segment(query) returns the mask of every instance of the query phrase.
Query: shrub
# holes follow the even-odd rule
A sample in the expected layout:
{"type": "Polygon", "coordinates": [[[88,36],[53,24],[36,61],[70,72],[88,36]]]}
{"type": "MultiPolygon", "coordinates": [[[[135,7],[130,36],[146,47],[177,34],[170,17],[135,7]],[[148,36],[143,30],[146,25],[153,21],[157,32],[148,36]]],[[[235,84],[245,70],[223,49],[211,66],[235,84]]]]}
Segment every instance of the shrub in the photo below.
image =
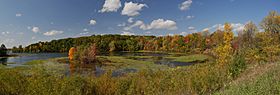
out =
{"type": "Polygon", "coordinates": [[[246,69],[246,63],[245,58],[243,54],[239,53],[240,54],[235,54],[233,57],[232,63],[229,65],[229,72],[232,78],[236,78],[242,71],[246,69]]]}
{"type": "Polygon", "coordinates": [[[96,44],[94,44],[90,45],[88,48],[84,48],[87,46],[83,47],[84,46],[78,47],[78,49],[76,53],[75,52],[74,58],[75,60],[81,63],[89,64],[91,63],[95,63],[97,60],[96,55],[97,57],[97,49],[96,44]]]}

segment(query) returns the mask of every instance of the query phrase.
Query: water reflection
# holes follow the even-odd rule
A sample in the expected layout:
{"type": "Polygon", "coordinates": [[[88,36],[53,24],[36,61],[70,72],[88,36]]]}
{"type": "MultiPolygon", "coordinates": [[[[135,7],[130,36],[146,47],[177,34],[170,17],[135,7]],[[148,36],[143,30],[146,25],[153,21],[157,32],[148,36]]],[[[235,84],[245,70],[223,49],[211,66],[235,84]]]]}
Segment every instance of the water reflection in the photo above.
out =
{"type": "Polygon", "coordinates": [[[18,56],[4,58],[0,58],[0,63],[2,64],[13,63],[15,63],[10,66],[22,66],[22,64],[23,64],[30,61],[35,60],[44,60],[52,58],[66,57],[68,55],[65,53],[13,53],[10,55],[16,55],[18,56]]]}
{"type": "Polygon", "coordinates": [[[98,55],[107,56],[166,56],[170,54],[166,53],[161,53],[147,52],[112,52],[108,53],[102,53],[98,55]]]}
{"type": "Polygon", "coordinates": [[[79,64],[76,62],[70,61],[69,66],[69,72],[70,76],[73,75],[77,75],[75,74],[86,76],[99,76],[103,74],[104,72],[104,70],[102,70],[100,65],[96,64],[79,64]]]}
{"type": "Polygon", "coordinates": [[[4,57],[0,58],[0,64],[7,65],[8,58],[4,57]]]}

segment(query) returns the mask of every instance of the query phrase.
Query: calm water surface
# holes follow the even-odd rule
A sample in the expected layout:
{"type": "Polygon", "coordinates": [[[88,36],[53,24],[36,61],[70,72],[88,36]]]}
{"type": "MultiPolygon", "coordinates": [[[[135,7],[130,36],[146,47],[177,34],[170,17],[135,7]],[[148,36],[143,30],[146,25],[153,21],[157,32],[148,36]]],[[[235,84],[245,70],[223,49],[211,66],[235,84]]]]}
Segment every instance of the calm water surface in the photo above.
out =
{"type": "Polygon", "coordinates": [[[43,60],[52,58],[67,57],[67,53],[11,53],[14,55],[19,55],[15,57],[0,57],[0,63],[9,65],[10,66],[20,66],[27,62],[34,60],[43,60]]]}

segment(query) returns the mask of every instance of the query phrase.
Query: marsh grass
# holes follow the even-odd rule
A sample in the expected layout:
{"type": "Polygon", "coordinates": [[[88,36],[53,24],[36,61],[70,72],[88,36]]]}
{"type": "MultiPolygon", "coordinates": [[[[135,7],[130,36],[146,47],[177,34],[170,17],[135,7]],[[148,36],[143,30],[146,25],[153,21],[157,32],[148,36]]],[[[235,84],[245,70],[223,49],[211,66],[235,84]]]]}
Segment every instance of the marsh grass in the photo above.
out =
{"type": "Polygon", "coordinates": [[[67,76],[63,73],[64,69],[65,69],[63,65],[58,65],[52,62],[47,62],[44,64],[40,64],[34,65],[30,67],[10,68],[0,68],[0,94],[6,94],[34,95],[59,95],[63,94],[72,95],[110,95],[114,94],[119,95],[127,94],[131,95],[154,94],[205,94],[210,93],[218,89],[225,82],[224,75],[220,70],[210,66],[211,63],[207,64],[185,67],[171,68],[163,70],[158,70],[156,71],[148,68],[142,70],[137,73],[127,74],[129,75],[118,77],[112,77],[111,72],[107,72],[107,73],[99,77],[89,76],[81,76],[77,75],[67,76]]]}
{"type": "Polygon", "coordinates": [[[169,58],[174,60],[172,61],[183,62],[204,62],[208,60],[213,59],[209,56],[200,54],[196,54],[192,55],[184,56],[175,57],[171,56],[165,58],[169,58]]]}

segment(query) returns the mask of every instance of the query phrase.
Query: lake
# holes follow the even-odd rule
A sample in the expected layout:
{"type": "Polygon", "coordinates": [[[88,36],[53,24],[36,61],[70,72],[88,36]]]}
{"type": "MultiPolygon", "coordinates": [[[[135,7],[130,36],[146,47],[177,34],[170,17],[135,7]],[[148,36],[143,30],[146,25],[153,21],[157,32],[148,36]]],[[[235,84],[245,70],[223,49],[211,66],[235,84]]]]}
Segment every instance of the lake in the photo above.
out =
{"type": "MultiPolygon", "coordinates": [[[[19,55],[15,57],[0,57],[0,63],[2,64],[6,64],[9,66],[13,66],[11,67],[17,66],[21,66],[25,63],[34,60],[44,60],[52,58],[66,57],[69,55],[66,53],[11,53],[14,55],[19,55]]],[[[163,53],[145,52],[117,52],[113,53],[103,53],[99,55],[104,56],[122,56],[126,57],[141,56],[153,56],[156,58],[150,59],[134,59],[137,60],[141,60],[145,61],[146,60],[150,60],[154,61],[155,64],[167,65],[171,67],[181,66],[192,65],[192,63],[179,62],[175,62],[171,60],[165,58],[163,57],[170,55],[167,53],[163,53]]],[[[177,56],[183,56],[181,55],[174,55],[177,56]]]]}
{"type": "MultiPolygon", "coordinates": [[[[163,53],[143,52],[118,52],[116,53],[104,53],[99,55],[102,56],[121,56],[125,58],[134,60],[154,62],[154,64],[158,65],[166,65],[170,67],[185,66],[191,65],[196,63],[178,62],[174,61],[164,57],[171,56],[184,56],[184,54],[175,55],[173,54],[163,53]],[[137,58],[140,56],[151,56],[153,57],[143,58],[137,58]]],[[[67,57],[69,55],[66,53],[13,53],[13,55],[19,55],[15,57],[4,57],[0,58],[0,63],[4,64],[10,67],[23,66],[27,66],[23,64],[25,63],[34,60],[45,60],[53,58],[67,57]]],[[[90,64],[85,64],[77,66],[67,63],[65,65],[67,69],[66,74],[66,75],[70,75],[74,73],[77,73],[83,75],[94,75],[98,76],[103,74],[106,70],[105,71],[103,67],[102,69],[102,65],[90,64]]],[[[115,76],[120,76],[126,73],[135,72],[139,70],[136,68],[126,68],[124,69],[117,69],[112,72],[112,75],[115,76]]]]}
{"type": "Polygon", "coordinates": [[[7,64],[9,66],[13,67],[16,66],[21,66],[25,63],[33,60],[44,60],[52,58],[66,57],[68,56],[67,53],[11,53],[14,55],[18,55],[15,57],[0,57],[0,63],[5,64],[7,64]],[[6,63],[10,63],[8,64],[6,63]]]}

